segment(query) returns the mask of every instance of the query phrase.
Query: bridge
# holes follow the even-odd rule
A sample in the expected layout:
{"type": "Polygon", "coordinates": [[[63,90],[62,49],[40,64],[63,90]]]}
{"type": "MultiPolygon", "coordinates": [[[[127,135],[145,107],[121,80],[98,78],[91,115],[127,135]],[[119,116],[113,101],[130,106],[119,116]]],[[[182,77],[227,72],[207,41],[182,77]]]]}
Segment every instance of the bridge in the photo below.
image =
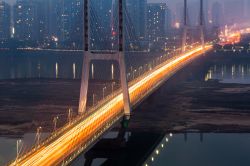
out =
{"type": "MultiPolygon", "coordinates": [[[[170,57],[166,54],[161,55],[161,60],[138,77],[128,83],[124,58],[125,45],[124,41],[123,16],[124,0],[119,0],[118,7],[119,19],[118,23],[119,27],[118,34],[119,38],[118,43],[119,47],[117,51],[101,51],[103,52],[90,50],[90,38],[89,7],[89,0],[84,0],[84,16],[85,28],[84,38],[85,42],[84,49],[85,55],[82,80],[81,91],[79,106],[79,115],[68,124],[54,132],[47,139],[35,146],[28,152],[22,156],[18,156],[10,165],[37,166],[60,165],[68,165],[81,153],[86,151],[92,146],[107,132],[118,122],[122,121],[125,128],[131,114],[131,110],[151,94],[158,88],[168,79],[185,66],[212,49],[212,43],[204,43],[204,36],[201,34],[201,44],[194,46],[190,49],[186,49],[186,43],[185,41],[181,52],[170,57]],[[106,98],[97,105],[88,109],[86,105],[87,99],[89,73],[90,61],[94,59],[105,60],[117,60],[120,66],[120,76],[122,88],[106,98]]],[[[185,28],[184,37],[186,41],[186,30],[185,28]]],[[[200,27],[203,27],[202,20],[200,27]]]]}

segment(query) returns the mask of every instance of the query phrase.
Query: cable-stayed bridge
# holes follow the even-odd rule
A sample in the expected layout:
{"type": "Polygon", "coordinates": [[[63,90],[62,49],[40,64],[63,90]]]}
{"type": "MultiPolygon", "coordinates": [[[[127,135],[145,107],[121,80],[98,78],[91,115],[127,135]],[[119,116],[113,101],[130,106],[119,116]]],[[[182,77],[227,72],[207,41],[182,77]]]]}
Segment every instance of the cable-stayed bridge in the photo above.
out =
{"type": "MultiPolygon", "coordinates": [[[[117,0],[113,9],[119,15],[113,20],[117,20],[117,27],[111,28],[116,32],[111,34],[118,33],[112,37],[114,44],[110,44],[115,47],[115,49],[105,50],[98,50],[94,49],[91,36],[96,33],[92,30],[93,23],[91,23],[91,19],[95,18],[92,22],[99,20],[97,15],[93,13],[93,8],[90,7],[90,0],[84,0],[84,59],[82,77],[81,92],[79,103],[79,115],[73,119],[68,124],[54,132],[52,135],[42,142],[35,146],[29,151],[23,155],[18,156],[10,165],[21,165],[28,166],[35,165],[39,166],[56,165],[68,165],[81,153],[87,150],[119,121],[123,120],[123,125],[126,126],[131,114],[131,110],[135,107],[164,83],[168,79],[185,66],[194,60],[204,55],[204,53],[212,49],[212,44],[204,41],[203,30],[201,30],[201,44],[191,45],[190,49],[187,49],[186,42],[186,37],[187,33],[185,28],[184,37],[184,46],[176,51],[172,54],[164,54],[156,59],[153,64],[149,65],[145,70],[139,69],[140,74],[127,82],[129,75],[127,74],[125,60],[126,41],[125,34],[132,34],[133,28],[127,29],[123,20],[129,19],[125,9],[124,0],[117,0]],[[116,91],[105,98],[103,94],[103,100],[93,107],[89,108],[87,106],[87,100],[89,76],[91,67],[90,64],[92,60],[111,61],[115,61],[119,64],[120,70],[121,89],[116,91]]],[[[201,17],[201,21],[200,28],[203,28],[202,20],[202,15],[201,17]]],[[[133,71],[128,73],[133,75],[133,71]]],[[[134,37],[130,38],[134,41],[134,37]]],[[[202,12],[202,8],[201,6],[201,16],[202,12]]]]}

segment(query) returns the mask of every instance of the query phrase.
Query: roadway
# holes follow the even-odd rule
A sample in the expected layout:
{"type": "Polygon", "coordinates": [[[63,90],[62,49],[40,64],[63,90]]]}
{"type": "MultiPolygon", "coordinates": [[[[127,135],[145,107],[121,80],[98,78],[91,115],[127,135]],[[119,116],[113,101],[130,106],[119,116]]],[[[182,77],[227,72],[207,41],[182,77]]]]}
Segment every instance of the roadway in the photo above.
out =
{"type": "MultiPolygon", "coordinates": [[[[22,157],[17,161],[9,165],[37,166],[41,166],[56,165],[60,164],[65,163],[64,159],[71,155],[74,152],[78,150],[79,152],[79,147],[83,147],[81,150],[87,149],[90,144],[89,143],[97,139],[106,131],[110,128],[111,124],[123,116],[123,99],[122,94],[118,94],[118,95],[98,108],[97,110],[80,121],[78,121],[58,135],[55,139],[53,139],[49,142],[41,145],[31,153],[22,157]]],[[[153,92],[153,90],[161,85],[167,78],[171,77],[174,73],[193,60],[201,55],[206,51],[213,49],[211,45],[205,46],[205,50],[202,50],[202,47],[198,47],[186,53],[181,55],[174,58],[169,61],[164,62],[156,68],[141,77],[131,84],[129,88],[129,91],[132,104],[135,105],[139,102],[144,99],[144,97],[153,92]]]]}

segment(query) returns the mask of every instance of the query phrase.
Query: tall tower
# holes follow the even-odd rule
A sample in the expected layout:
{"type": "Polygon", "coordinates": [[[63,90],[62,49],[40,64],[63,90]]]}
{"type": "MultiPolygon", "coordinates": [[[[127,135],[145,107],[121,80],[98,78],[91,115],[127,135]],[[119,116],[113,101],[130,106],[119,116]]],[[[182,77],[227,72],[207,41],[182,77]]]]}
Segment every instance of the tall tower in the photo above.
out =
{"type": "Polygon", "coordinates": [[[8,40],[10,37],[10,12],[11,14],[10,9],[10,5],[5,2],[0,0],[0,40],[8,40]]]}
{"type": "Polygon", "coordinates": [[[184,24],[183,31],[182,46],[182,52],[185,52],[186,51],[186,47],[187,35],[188,28],[187,19],[187,12],[188,14],[187,7],[187,0],[184,0],[184,18],[183,22],[184,24]]]}
{"type": "Polygon", "coordinates": [[[38,17],[37,18],[38,3],[35,1],[21,0],[17,0],[17,1],[14,7],[14,18],[15,34],[15,38],[19,40],[32,41],[37,41],[39,32],[38,28],[39,24],[38,17]]]}
{"type": "MultiPolygon", "coordinates": [[[[182,52],[185,52],[186,50],[187,33],[190,27],[188,24],[187,17],[188,13],[187,4],[187,0],[184,0],[184,26],[182,42],[182,52]]],[[[204,26],[204,17],[203,4],[203,0],[200,0],[200,12],[199,23],[200,37],[201,43],[203,50],[205,47],[205,43],[204,26]]]]}
{"type": "Polygon", "coordinates": [[[200,0],[200,34],[202,47],[204,50],[205,46],[205,40],[204,29],[204,25],[205,23],[204,22],[204,17],[205,19],[204,14],[203,6],[204,8],[203,4],[203,0],[200,0]]]}
{"type": "Polygon", "coordinates": [[[120,67],[120,76],[122,88],[124,107],[124,112],[125,116],[129,118],[131,113],[130,100],[128,86],[126,71],[126,68],[124,56],[125,43],[124,40],[124,26],[123,28],[124,22],[124,1],[122,0],[118,0],[118,26],[119,28],[118,33],[119,39],[118,37],[118,42],[119,46],[117,51],[104,52],[100,51],[92,51],[90,48],[90,28],[91,30],[90,23],[90,5],[89,0],[84,0],[84,58],[82,74],[82,78],[80,94],[79,107],[78,114],[82,114],[86,112],[87,97],[88,87],[89,75],[90,65],[91,61],[96,60],[114,60],[118,62],[120,67]]]}
{"type": "Polygon", "coordinates": [[[131,18],[136,35],[137,38],[145,38],[146,30],[146,20],[147,1],[145,0],[127,0],[126,2],[127,6],[127,10],[130,16],[132,16],[131,18]]]}
{"type": "Polygon", "coordinates": [[[150,47],[154,49],[161,49],[161,48],[163,41],[162,39],[165,38],[166,24],[166,13],[167,5],[164,3],[148,3],[147,10],[147,32],[148,38],[150,42],[150,47]]]}

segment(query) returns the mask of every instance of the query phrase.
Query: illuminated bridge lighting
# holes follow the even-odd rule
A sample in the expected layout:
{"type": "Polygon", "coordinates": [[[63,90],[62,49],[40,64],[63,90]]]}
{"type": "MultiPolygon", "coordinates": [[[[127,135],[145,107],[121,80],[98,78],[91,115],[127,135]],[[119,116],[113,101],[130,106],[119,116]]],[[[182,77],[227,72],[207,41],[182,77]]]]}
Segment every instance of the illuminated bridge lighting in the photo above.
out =
{"type": "Polygon", "coordinates": [[[153,150],[149,156],[147,158],[142,165],[147,166],[152,165],[157,159],[160,154],[164,149],[169,142],[167,141],[169,140],[168,136],[170,136],[171,139],[173,136],[173,135],[171,132],[169,135],[165,135],[155,148],[153,150]]]}
{"type": "MultiPolygon", "coordinates": [[[[85,150],[105,132],[120,118],[124,115],[123,110],[123,99],[122,94],[118,94],[117,96],[103,104],[94,112],[83,119],[79,121],[75,121],[62,132],[55,136],[50,139],[50,141],[44,143],[39,146],[39,148],[35,149],[26,155],[19,158],[17,162],[14,161],[11,165],[34,166],[40,166],[57,165],[62,163],[66,164],[73,160],[76,155],[72,156],[76,152],[80,152],[85,150]]],[[[176,72],[184,66],[199,56],[203,55],[204,51],[201,46],[199,46],[186,53],[182,54],[163,63],[140,78],[136,80],[131,84],[129,88],[130,98],[133,105],[135,105],[142,100],[148,95],[161,85],[164,81],[172,76],[176,72]]],[[[205,51],[212,49],[212,45],[208,45],[205,47],[205,51]]],[[[158,153],[160,153],[160,147],[164,148],[164,144],[167,142],[162,142],[163,146],[158,147],[158,153]]]]}

